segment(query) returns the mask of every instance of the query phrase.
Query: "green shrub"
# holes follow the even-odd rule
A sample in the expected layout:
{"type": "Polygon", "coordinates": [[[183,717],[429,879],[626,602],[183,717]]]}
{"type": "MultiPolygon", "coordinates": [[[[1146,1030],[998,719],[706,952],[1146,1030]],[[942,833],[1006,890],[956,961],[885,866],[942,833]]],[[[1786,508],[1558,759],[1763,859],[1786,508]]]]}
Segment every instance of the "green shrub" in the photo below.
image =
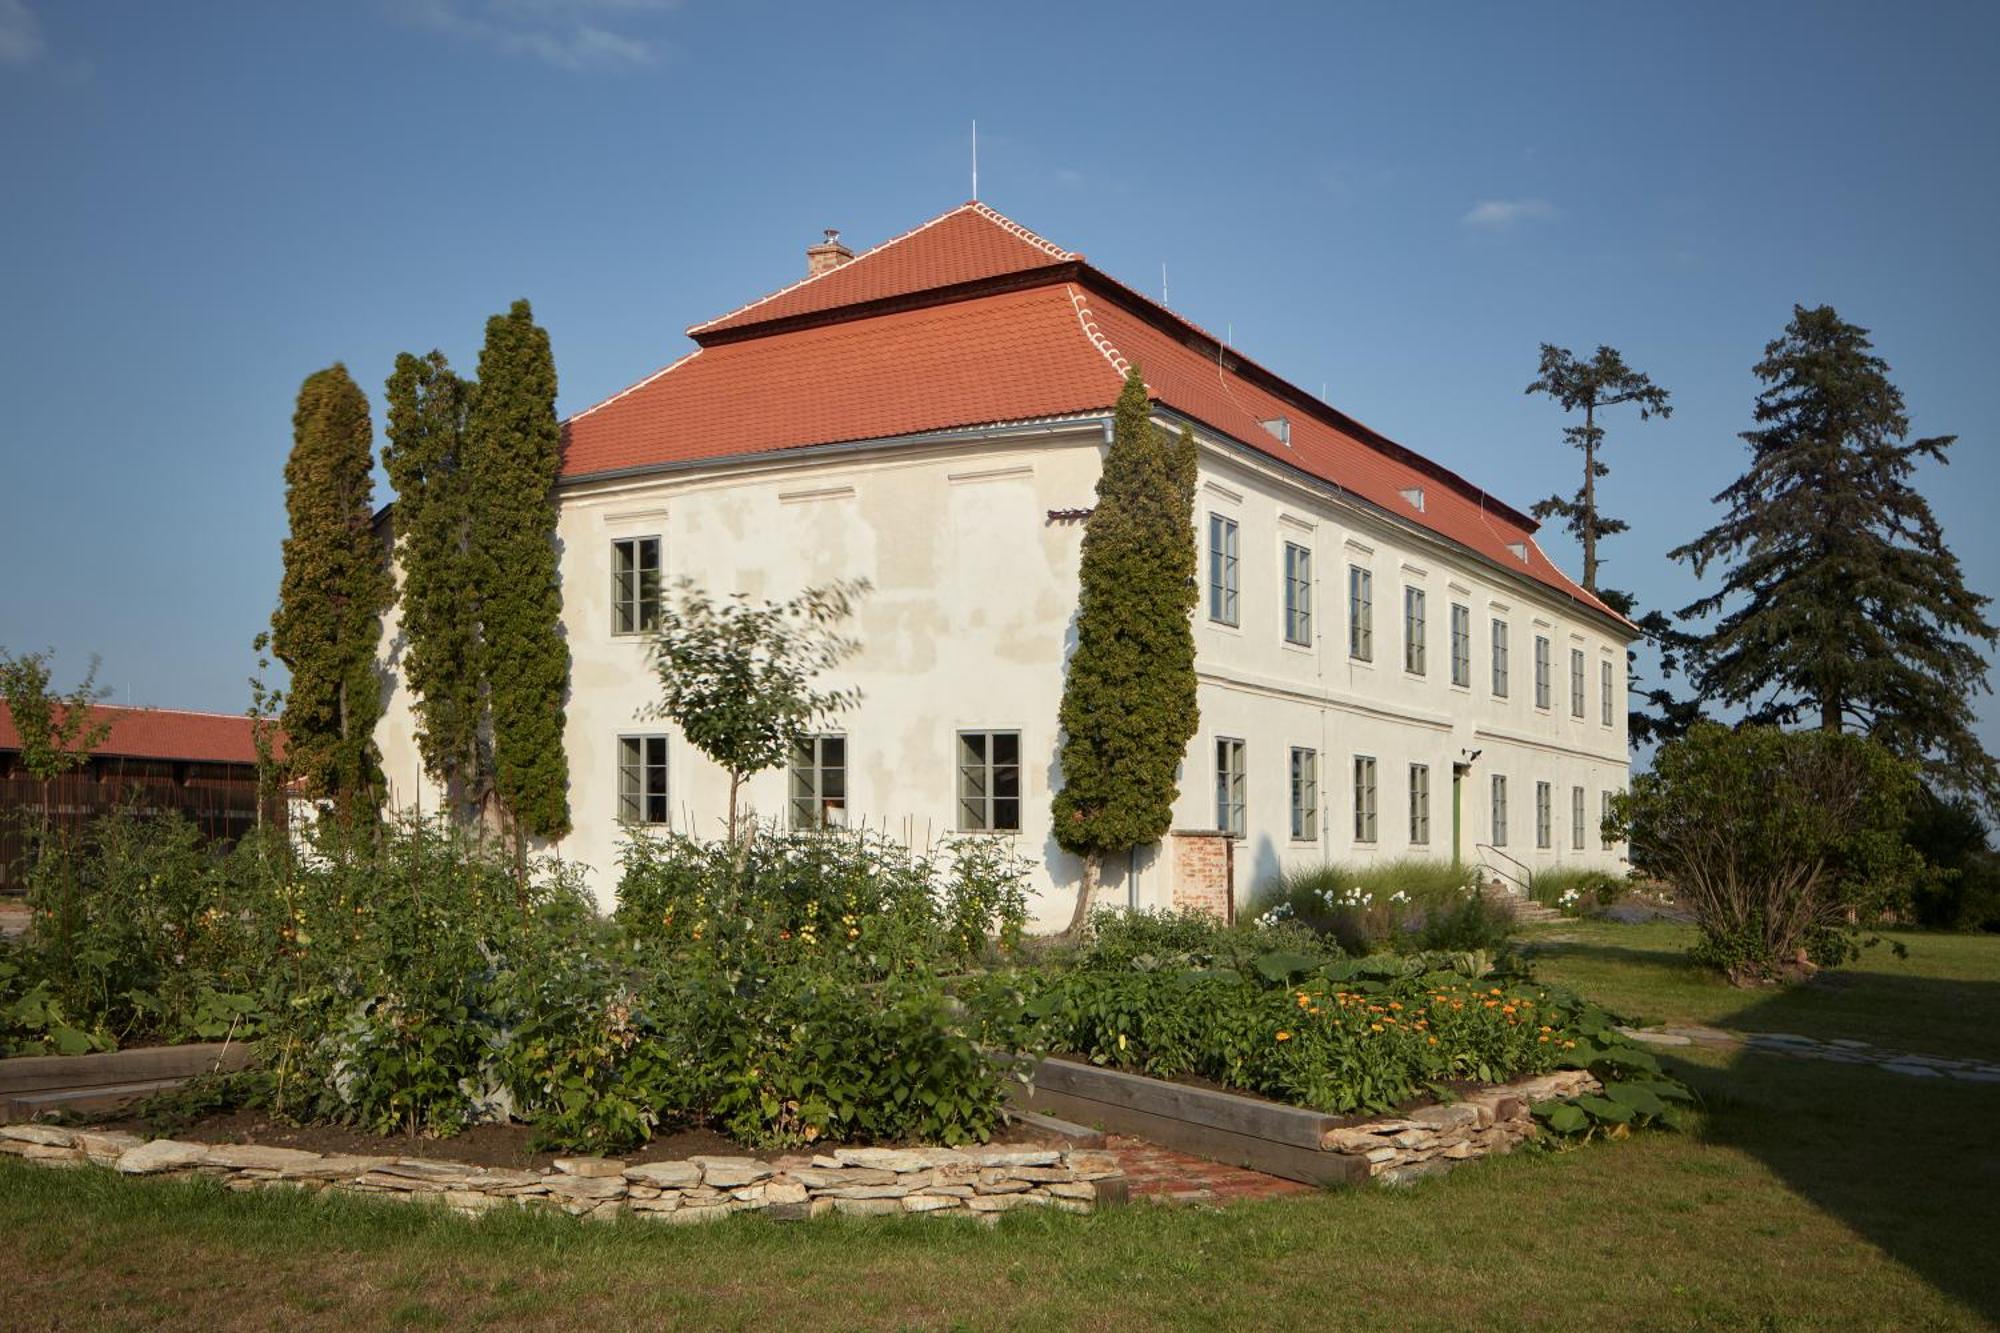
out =
{"type": "Polygon", "coordinates": [[[634,834],[624,848],[617,920],[631,938],[664,957],[751,968],[813,965],[876,980],[900,972],[963,967],[989,952],[1015,949],[1026,919],[1025,862],[990,839],[952,839],[922,854],[876,832],[839,830],[788,834],[761,828],[737,846],[675,835],[634,834]]]}
{"type": "Polygon", "coordinates": [[[1869,923],[1907,909],[1910,891],[1922,872],[1922,859],[1906,843],[1906,812],[1918,791],[1914,768],[1864,737],[1821,731],[1787,733],[1769,725],[1730,729],[1708,722],[1661,748],[1650,772],[1636,777],[1631,790],[1614,801],[1613,822],[1629,836],[1634,867],[1672,884],[1694,914],[1701,934],[1693,956],[1742,985],[1789,978],[1853,959],[1859,948],[1854,922],[1869,923]]]}
{"type": "Polygon", "coordinates": [[[1101,909],[1092,915],[1084,946],[1070,951],[1066,961],[1079,966],[1101,969],[1142,965],[1148,967],[1178,965],[1187,967],[1240,966],[1263,954],[1287,950],[1304,952],[1328,959],[1342,956],[1338,944],[1301,923],[1253,921],[1228,926],[1207,913],[1193,910],[1170,911],[1101,909]]]}
{"type": "Polygon", "coordinates": [[[1526,891],[1529,898],[1542,905],[1571,916],[1581,915],[1594,906],[1610,906],[1625,892],[1625,882],[1622,877],[1603,870],[1576,868],[1557,868],[1535,872],[1530,876],[1526,891]]]}
{"type": "Polygon", "coordinates": [[[1403,858],[1355,865],[1332,863],[1291,871],[1253,898],[1250,910],[1255,920],[1271,925],[1296,921],[1333,938],[1345,952],[1358,954],[1397,949],[1440,947],[1497,948],[1504,945],[1512,921],[1507,915],[1479,904],[1477,867],[1428,858],[1403,858]]]}

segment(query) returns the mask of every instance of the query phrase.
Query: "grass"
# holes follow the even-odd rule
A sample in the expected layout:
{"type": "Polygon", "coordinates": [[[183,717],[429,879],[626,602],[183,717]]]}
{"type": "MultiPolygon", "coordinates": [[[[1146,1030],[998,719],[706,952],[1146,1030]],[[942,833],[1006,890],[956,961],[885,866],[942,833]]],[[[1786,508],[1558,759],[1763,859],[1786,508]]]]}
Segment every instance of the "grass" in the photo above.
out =
{"type": "Polygon", "coordinates": [[[1600,920],[1576,920],[1527,929],[1521,938],[1532,951],[1537,976],[1567,984],[1618,1011],[1650,1021],[1696,1022],[1735,1030],[1785,1032],[1822,1038],[1847,1037],[1920,1053],[2000,1061],[2000,936],[1890,932],[1856,964],[1823,972],[1808,984],[1786,989],[1742,991],[1686,961],[1695,934],[1693,926],[1662,922],[1628,926],[1600,920]],[[1903,945],[1908,956],[1896,957],[1894,944],[1903,945]]]}
{"type": "Polygon", "coordinates": [[[1571,868],[1553,868],[1532,874],[1526,886],[1527,895],[1534,901],[1544,906],[1560,909],[1568,905],[1561,902],[1564,895],[1573,890],[1577,895],[1577,905],[1586,907],[1597,903],[1599,889],[1607,885],[1618,886],[1620,879],[1603,871],[1571,868]]]}
{"type": "MultiPolygon", "coordinates": [[[[1406,1191],[1344,1191],[1207,1211],[1139,1206],[1087,1218],[1009,1214],[997,1230],[925,1220],[772,1224],[745,1217],[698,1229],[506,1214],[471,1223],[405,1205],[273,1194],[231,1195],[199,1183],[129,1181],[98,1171],[43,1172],[0,1159],[0,1324],[37,1327],[342,1328],[469,1326],[1182,1327],[1979,1328],[1999,1320],[2000,1159],[1985,1136],[2000,1108],[2000,1089],[1750,1053],[1693,1052],[1673,1063],[1706,1097],[1695,1131],[1490,1161],[1406,1191]]],[[[1908,965],[1877,958],[1843,985],[1747,995],[1682,973],[1672,958],[1685,939],[1671,928],[1568,923],[1541,933],[1543,969],[1655,1017],[1836,1035],[1854,1031],[1858,1009],[1877,1006],[1865,1037],[1900,1047],[1970,1054],[1967,1032],[2000,1029],[2000,938],[1916,937],[1908,965]]]]}

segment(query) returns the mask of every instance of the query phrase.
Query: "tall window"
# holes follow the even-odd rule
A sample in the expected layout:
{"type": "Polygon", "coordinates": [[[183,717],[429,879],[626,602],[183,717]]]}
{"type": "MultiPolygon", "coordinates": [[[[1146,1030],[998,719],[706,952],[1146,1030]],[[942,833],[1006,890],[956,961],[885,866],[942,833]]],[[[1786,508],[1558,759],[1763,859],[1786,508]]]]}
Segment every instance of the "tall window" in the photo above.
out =
{"type": "Polygon", "coordinates": [[[1490,844],[1494,847],[1505,847],[1507,843],[1508,810],[1507,805],[1507,780],[1504,775],[1494,774],[1491,779],[1491,813],[1490,844]]]}
{"type": "Polygon", "coordinates": [[[1471,651],[1470,608],[1460,604],[1452,604],[1450,608],[1451,658],[1451,685],[1469,688],[1471,673],[1471,651]]]}
{"type": "Polygon", "coordinates": [[[1352,564],[1349,568],[1349,607],[1350,657],[1362,661],[1372,661],[1372,571],[1352,564]]]}
{"type": "Polygon", "coordinates": [[[618,809],[620,822],[630,824],[663,825],[669,822],[667,755],[667,737],[660,735],[624,736],[619,737],[618,809]]]}
{"type": "Polygon", "coordinates": [[[616,539],[612,544],[612,598],[614,634],[650,633],[658,628],[661,603],[661,543],[658,537],[616,539]]]}
{"type": "Polygon", "coordinates": [[[1586,794],[1583,786],[1572,787],[1571,800],[1571,846],[1573,850],[1581,850],[1585,848],[1586,826],[1586,794]]]}
{"type": "Polygon", "coordinates": [[[1609,726],[1613,724],[1614,694],[1614,668],[1612,662],[1607,660],[1600,663],[1600,720],[1602,725],[1609,726]]]}
{"type": "Polygon", "coordinates": [[[1551,708],[1551,642],[1546,636],[1536,635],[1534,641],[1534,700],[1536,708],[1545,709],[1551,708]]]}
{"type": "Polygon", "coordinates": [[[1288,542],[1284,546],[1285,637],[1288,642],[1307,646],[1311,645],[1312,555],[1306,547],[1288,542]]]}
{"type": "Polygon", "coordinates": [[[1429,766],[1422,764],[1410,764],[1409,769],[1409,840],[1414,845],[1427,845],[1430,840],[1430,781],[1429,766]]]}
{"type": "Polygon", "coordinates": [[[1536,848],[1545,850],[1551,848],[1553,839],[1552,818],[1552,784],[1545,782],[1537,782],[1535,796],[1536,848]]]}
{"type": "Polygon", "coordinates": [[[1600,837],[1602,849],[1609,850],[1614,847],[1614,839],[1605,827],[1612,815],[1614,791],[1604,789],[1601,793],[1600,808],[1600,837]]]}
{"type": "Polygon", "coordinates": [[[1582,719],[1586,714],[1585,653],[1579,649],[1572,649],[1570,653],[1570,711],[1573,718],[1582,719]]]}
{"type": "Polygon", "coordinates": [[[968,731],[958,733],[958,765],[959,827],[961,831],[1018,831],[1020,827],[1020,733],[1011,731],[968,731]]]}
{"type": "Polygon", "coordinates": [[[1309,748],[1293,747],[1290,752],[1290,776],[1291,838],[1301,841],[1314,841],[1317,837],[1317,808],[1318,804],[1316,751],[1309,748]]]}
{"type": "Polygon", "coordinates": [[[1357,755],[1354,760],[1354,837],[1357,842],[1372,843],[1377,840],[1377,802],[1376,759],[1357,755]]]}
{"type": "Polygon", "coordinates": [[[1212,513],[1210,517],[1209,589],[1209,618],[1216,622],[1233,626],[1238,624],[1239,559],[1238,554],[1239,530],[1236,522],[1222,515],[1212,513]]]}
{"type": "Polygon", "coordinates": [[[1508,626],[1505,620],[1496,618],[1491,621],[1492,649],[1492,695],[1497,698],[1507,698],[1509,691],[1509,657],[1508,626]]]}
{"type": "Polygon", "coordinates": [[[845,737],[837,734],[803,737],[795,744],[790,766],[790,801],[791,823],[794,830],[845,826],[847,805],[845,750],[845,737]]]}
{"type": "Polygon", "coordinates": [[[1422,589],[1407,585],[1405,589],[1404,615],[1405,669],[1419,675],[1426,673],[1426,592],[1422,589]]]}
{"type": "Polygon", "coordinates": [[[1216,738],[1216,826],[1222,832],[1239,837],[1246,834],[1246,798],[1245,742],[1235,738],[1216,738]]]}

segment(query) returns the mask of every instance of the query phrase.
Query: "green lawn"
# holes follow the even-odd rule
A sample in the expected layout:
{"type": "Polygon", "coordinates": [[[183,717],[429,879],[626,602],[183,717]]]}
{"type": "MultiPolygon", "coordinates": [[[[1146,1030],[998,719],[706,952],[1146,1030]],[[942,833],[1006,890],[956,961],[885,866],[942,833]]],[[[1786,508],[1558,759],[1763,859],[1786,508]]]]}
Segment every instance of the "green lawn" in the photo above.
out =
{"type": "MultiPolygon", "coordinates": [[[[231,1195],[191,1184],[126,1181],[98,1171],[43,1172],[0,1160],[0,1326],[17,1327],[364,1328],[399,1325],[817,1327],[1737,1328],[1980,1328],[2000,1320],[2000,1159],[1988,1137],[2000,1111],[2000,1089],[1754,1054],[1696,1052],[1676,1066],[1707,1098],[1696,1132],[1489,1161],[1404,1192],[1348,1191],[1210,1211],[1135,1207],[1088,1218],[1009,1214],[997,1230],[930,1220],[772,1224],[745,1217],[702,1229],[514,1215],[467,1222],[408,1206],[276,1195],[231,1195]]],[[[1610,1002],[1660,1017],[1829,1034],[1857,1032],[1856,1008],[1877,997],[1864,1037],[1914,1049],[1977,1054],[1972,1030],[1999,1023],[2000,940],[1917,940],[1909,969],[1779,996],[1718,995],[1668,962],[1677,937],[1660,927],[1563,926],[1579,942],[1546,956],[1547,974],[1584,979],[1610,1002]]]]}
{"type": "Polygon", "coordinates": [[[1687,962],[1686,952],[1694,937],[1693,927],[1666,923],[1627,925],[1598,921],[1568,921],[1535,928],[1527,933],[1538,976],[1568,984],[1613,1008],[1651,1022],[1697,1022],[1739,1031],[1787,1032],[1822,1038],[1847,1037],[1937,1056],[2000,1060],[2000,936],[1890,932],[1856,964],[1823,972],[1807,985],[1781,990],[1740,990],[1687,962]],[[1908,956],[1897,958],[1891,942],[1903,944],[1908,956]]]}

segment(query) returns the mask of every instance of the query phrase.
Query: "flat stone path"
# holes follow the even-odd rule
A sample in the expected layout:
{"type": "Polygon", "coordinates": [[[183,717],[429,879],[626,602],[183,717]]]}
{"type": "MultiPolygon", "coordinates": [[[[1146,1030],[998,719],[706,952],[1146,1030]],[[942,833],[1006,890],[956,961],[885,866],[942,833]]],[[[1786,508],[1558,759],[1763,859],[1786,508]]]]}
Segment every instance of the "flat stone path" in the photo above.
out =
{"type": "Polygon", "coordinates": [[[1220,1206],[1246,1200],[1315,1193],[1314,1186],[1169,1150],[1145,1140],[1121,1135],[1108,1135],[1105,1148],[1113,1154],[1124,1173],[1131,1199],[1153,1203],[1220,1206]]]}
{"type": "Polygon", "coordinates": [[[1955,1079],[1964,1082],[2000,1084],[2000,1065],[1974,1060],[1959,1060],[1900,1051],[1845,1037],[1823,1040],[1795,1034],[1761,1032],[1741,1034],[1699,1025],[1665,1025],[1643,1029],[1620,1028],[1630,1038],[1656,1046],[1742,1047],[1761,1053],[1847,1064],[1866,1065],[1910,1077],[1955,1079]]]}

